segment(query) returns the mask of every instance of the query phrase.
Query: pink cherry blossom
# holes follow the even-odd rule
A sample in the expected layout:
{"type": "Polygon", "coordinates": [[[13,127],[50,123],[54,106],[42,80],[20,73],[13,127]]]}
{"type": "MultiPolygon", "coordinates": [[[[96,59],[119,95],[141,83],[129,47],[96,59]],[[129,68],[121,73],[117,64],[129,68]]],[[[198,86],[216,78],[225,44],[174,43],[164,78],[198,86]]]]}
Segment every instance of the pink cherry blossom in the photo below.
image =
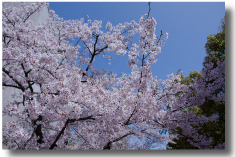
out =
{"type": "Polygon", "coordinates": [[[206,136],[197,134],[197,129],[191,127],[216,119],[217,115],[212,117],[196,116],[194,112],[185,113],[183,109],[202,105],[206,97],[218,102],[225,99],[225,94],[213,95],[214,91],[222,87],[225,81],[225,62],[218,61],[216,69],[210,63],[201,72],[205,81],[216,80],[212,83],[205,84],[203,80],[195,80],[195,85],[187,86],[180,83],[180,74],[168,74],[169,79],[163,81],[152,75],[151,66],[155,64],[165,41],[168,37],[168,33],[162,34],[158,37],[155,33],[157,22],[153,17],[141,16],[139,23],[133,21],[113,26],[109,21],[106,25],[107,32],[100,31],[102,21],[95,20],[87,24],[84,19],[65,21],[57,16],[54,11],[50,10],[48,19],[36,26],[28,18],[36,11],[40,11],[47,3],[41,2],[26,6],[23,2],[20,8],[11,7],[7,8],[3,2],[2,27],[3,38],[2,43],[3,50],[2,81],[3,88],[17,88],[22,94],[20,101],[4,102],[3,116],[15,116],[16,120],[7,123],[3,128],[3,142],[8,144],[9,149],[69,149],[74,150],[85,149],[149,149],[157,144],[173,140],[177,135],[162,136],[159,132],[159,128],[170,131],[178,127],[184,128],[183,134],[192,137],[191,144],[202,149],[207,149],[211,141],[206,136]],[[132,73],[119,76],[111,72],[107,73],[105,69],[98,70],[93,64],[98,54],[111,61],[112,57],[107,54],[111,52],[120,55],[128,54],[129,60],[127,64],[132,69],[132,73]],[[129,44],[134,35],[139,35],[139,43],[129,44]],[[70,44],[68,39],[77,41],[77,45],[70,44]],[[198,91],[193,98],[189,95],[196,90],[198,91]],[[140,142],[130,142],[137,138],[140,142]],[[161,39],[161,35],[165,35],[165,40],[161,39]]]}

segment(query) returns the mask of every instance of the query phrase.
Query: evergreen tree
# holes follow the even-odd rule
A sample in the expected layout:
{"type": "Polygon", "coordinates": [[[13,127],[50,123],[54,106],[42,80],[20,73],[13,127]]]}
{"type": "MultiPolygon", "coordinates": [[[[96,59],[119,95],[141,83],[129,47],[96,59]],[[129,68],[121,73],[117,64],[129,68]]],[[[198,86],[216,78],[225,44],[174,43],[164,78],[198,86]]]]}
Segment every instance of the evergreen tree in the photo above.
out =
{"type": "MultiPolygon", "coordinates": [[[[209,123],[204,123],[199,130],[198,133],[202,135],[205,134],[212,139],[211,148],[216,148],[220,146],[224,147],[225,141],[225,99],[224,101],[216,102],[213,100],[206,99],[202,106],[190,108],[185,109],[185,112],[194,111],[198,115],[205,115],[209,117],[215,114],[219,115],[219,118],[217,120],[208,122],[209,123]]],[[[225,18],[223,18],[222,22],[221,31],[218,33],[214,35],[209,35],[207,39],[208,39],[206,44],[205,45],[207,55],[204,59],[203,65],[205,69],[207,65],[207,63],[213,63],[213,68],[216,68],[218,66],[217,63],[218,60],[223,61],[225,60],[225,18]]],[[[182,136],[178,139],[174,139],[175,144],[171,143],[167,143],[169,144],[167,145],[173,149],[198,149],[198,148],[192,145],[187,141],[191,137],[183,136],[182,133],[182,128],[178,127],[178,128],[171,132],[172,133],[176,133],[182,136]]],[[[194,84],[194,80],[195,78],[199,79],[203,79],[202,75],[198,72],[196,71],[192,72],[192,70],[189,75],[190,76],[184,77],[182,73],[182,78],[181,83],[186,85],[190,85],[194,84]]],[[[215,95],[220,95],[221,93],[225,93],[225,82],[224,84],[220,89],[216,91],[215,95]]],[[[213,80],[209,82],[206,81],[206,80],[202,80],[208,83],[213,83],[213,80]]],[[[225,76],[225,72],[224,74],[220,74],[225,76]]]]}

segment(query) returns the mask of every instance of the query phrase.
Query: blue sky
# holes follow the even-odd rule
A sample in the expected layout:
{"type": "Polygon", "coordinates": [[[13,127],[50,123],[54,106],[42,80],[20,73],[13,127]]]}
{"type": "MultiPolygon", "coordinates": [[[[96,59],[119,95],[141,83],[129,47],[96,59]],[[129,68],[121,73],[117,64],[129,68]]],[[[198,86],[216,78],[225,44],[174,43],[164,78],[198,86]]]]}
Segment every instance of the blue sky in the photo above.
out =
{"type": "MultiPolygon", "coordinates": [[[[207,41],[207,36],[211,34],[215,34],[219,32],[220,21],[225,15],[225,2],[151,2],[151,9],[150,16],[154,17],[157,20],[156,33],[159,36],[161,30],[169,33],[169,37],[166,41],[161,53],[158,57],[158,60],[156,64],[152,66],[152,70],[153,76],[157,76],[161,79],[167,79],[167,75],[170,73],[176,73],[179,69],[183,70],[183,75],[188,76],[189,72],[194,70],[201,71],[203,60],[206,54],[204,46],[207,41]]],[[[65,20],[68,20],[86,18],[87,14],[91,20],[101,20],[102,22],[103,30],[105,30],[105,26],[108,21],[115,25],[119,23],[129,22],[133,20],[139,22],[140,17],[148,12],[148,2],[69,2],[65,3],[59,2],[50,2],[49,5],[50,9],[54,10],[57,15],[65,20]]],[[[115,55],[113,61],[111,61],[111,65],[108,65],[108,61],[99,57],[94,61],[94,66],[98,68],[98,69],[105,68],[109,71],[111,70],[118,75],[122,72],[130,74],[131,70],[127,65],[128,55],[120,56],[115,55]]],[[[134,41],[138,44],[138,40],[134,41]]]]}

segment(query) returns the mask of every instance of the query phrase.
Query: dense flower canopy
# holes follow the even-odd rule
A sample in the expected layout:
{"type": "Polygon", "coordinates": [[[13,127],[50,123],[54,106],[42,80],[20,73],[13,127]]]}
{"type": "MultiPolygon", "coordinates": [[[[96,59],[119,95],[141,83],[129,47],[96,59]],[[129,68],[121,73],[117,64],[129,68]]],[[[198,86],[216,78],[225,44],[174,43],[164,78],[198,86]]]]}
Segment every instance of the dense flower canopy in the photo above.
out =
{"type": "Polygon", "coordinates": [[[141,17],[139,22],[132,21],[113,26],[109,21],[106,25],[107,32],[101,31],[101,21],[83,21],[85,19],[65,21],[57,16],[54,11],[50,10],[48,19],[36,26],[29,20],[30,16],[44,7],[48,3],[37,3],[27,6],[23,3],[20,8],[6,7],[3,2],[2,21],[2,57],[3,61],[2,72],[2,84],[4,88],[14,88],[21,91],[20,101],[15,100],[12,94],[13,101],[6,101],[2,115],[17,117],[16,120],[8,122],[3,128],[3,142],[11,149],[129,149],[149,149],[177,137],[177,133],[163,136],[159,130],[173,130],[178,127],[185,128],[183,134],[194,138],[190,143],[202,149],[209,149],[210,139],[205,135],[198,135],[196,126],[200,127],[200,125],[211,120],[215,120],[218,116],[214,115],[210,117],[202,116],[196,116],[194,112],[185,112],[185,108],[202,105],[205,97],[217,101],[225,100],[225,94],[214,95],[215,91],[223,86],[225,79],[225,65],[225,61],[218,61],[218,66],[214,68],[210,63],[201,72],[205,80],[216,80],[209,85],[200,80],[196,80],[194,85],[185,85],[180,83],[181,75],[177,73],[168,75],[169,79],[162,81],[156,77],[152,76],[151,67],[156,62],[156,58],[160,53],[165,41],[168,37],[168,33],[161,33],[159,37],[155,34],[156,20],[148,14],[141,17]],[[105,58],[112,59],[109,53],[120,55],[128,54],[129,59],[128,64],[132,70],[131,74],[124,74],[118,78],[113,72],[107,73],[105,69],[97,70],[92,64],[97,55],[101,55],[105,58]],[[134,35],[139,35],[139,43],[130,43],[134,35]],[[194,98],[189,95],[196,91],[194,98]],[[76,44],[69,42],[74,40],[76,44]],[[84,70],[81,65],[86,66],[84,70]],[[108,52],[104,56],[103,52],[108,52]]]}

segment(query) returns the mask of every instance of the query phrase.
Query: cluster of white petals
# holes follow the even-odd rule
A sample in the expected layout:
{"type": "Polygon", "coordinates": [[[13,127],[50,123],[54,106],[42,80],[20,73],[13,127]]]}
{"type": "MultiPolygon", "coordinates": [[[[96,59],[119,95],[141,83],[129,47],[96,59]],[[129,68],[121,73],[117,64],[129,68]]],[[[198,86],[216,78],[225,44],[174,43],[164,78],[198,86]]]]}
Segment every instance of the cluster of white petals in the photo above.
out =
{"type": "Polygon", "coordinates": [[[168,38],[168,33],[162,34],[159,38],[155,34],[156,22],[154,18],[142,16],[138,24],[134,21],[113,26],[109,21],[106,25],[107,32],[101,31],[102,22],[96,20],[87,24],[83,19],[79,20],[65,21],[57,16],[54,11],[50,10],[50,17],[37,27],[28,19],[35,11],[39,11],[48,3],[36,3],[30,6],[23,5],[19,8],[12,7],[7,8],[3,2],[2,27],[2,57],[3,61],[2,72],[2,83],[5,88],[15,88],[22,92],[21,101],[5,102],[4,115],[14,116],[18,119],[3,126],[3,141],[12,149],[70,149],[74,150],[81,149],[149,149],[165,142],[174,139],[175,135],[163,136],[158,129],[171,131],[178,127],[184,128],[183,134],[193,138],[192,144],[200,148],[207,148],[211,141],[204,136],[197,134],[197,130],[192,125],[196,126],[217,118],[216,114],[214,117],[196,116],[194,112],[184,112],[183,108],[199,106],[203,103],[206,97],[218,101],[225,99],[223,95],[213,95],[214,91],[222,87],[225,77],[220,73],[224,73],[225,62],[218,62],[218,67],[213,69],[210,64],[201,72],[207,80],[217,80],[210,84],[206,85],[199,80],[191,87],[181,84],[180,74],[169,74],[169,79],[162,81],[152,75],[150,66],[156,64],[156,58],[160,53],[165,40],[160,39],[162,35],[168,38]],[[105,58],[112,60],[112,56],[106,55],[111,52],[120,55],[128,54],[129,59],[128,64],[132,69],[131,75],[124,74],[120,77],[113,73],[107,73],[105,69],[101,70],[95,69],[92,63],[97,55],[101,55],[105,58]],[[139,33],[139,44],[131,44],[130,40],[139,33]],[[194,90],[198,91],[195,97],[189,96],[194,90]],[[71,44],[68,40],[77,41],[76,45],[71,44]],[[36,85],[40,90],[35,90],[36,85]]]}

